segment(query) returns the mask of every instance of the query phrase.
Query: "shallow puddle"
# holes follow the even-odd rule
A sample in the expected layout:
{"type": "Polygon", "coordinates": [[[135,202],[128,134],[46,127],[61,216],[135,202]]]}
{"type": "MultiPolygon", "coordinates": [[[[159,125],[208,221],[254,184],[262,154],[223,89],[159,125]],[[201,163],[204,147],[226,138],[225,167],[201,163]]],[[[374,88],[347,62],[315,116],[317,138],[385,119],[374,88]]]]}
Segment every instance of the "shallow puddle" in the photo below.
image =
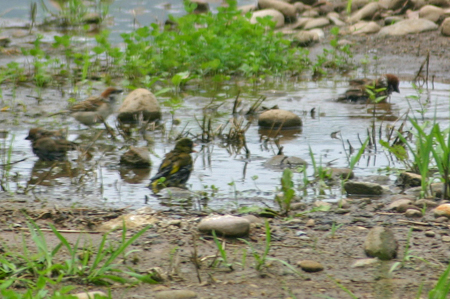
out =
{"type": "MultiPolygon", "coordinates": [[[[92,129],[87,129],[69,117],[57,116],[47,118],[39,115],[66,108],[68,95],[62,96],[55,90],[43,90],[44,101],[38,106],[36,100],[26,96],[35,92],[31,89],[18,88],[14,100],[12,91],[3,90],[4,103],[10,103],[19,116],[14,118],[11,112],[2,113],[3,120],[1,127],[10,131],[6,138],[2,140],[2,160],[7,158],[9,145],[13,144],[10,161],[27,160],[11,165],[5,186],[10,192],[22,191],[29,181],[28,192],[34,194],[38,200],[46,200],[58,202],[138,208],[147,205],[156,208],[164,208],[159,198],[153,196],[147,186],[151,176],[155,174],[163,156],[173,148],[173,142],[167,142],[167,136],[171,123],[170,108],[163,107],[163,119],[166,129],[146,132],[154,141],[152,160],[154,165],[151,171],[121,168],[118,164],[120,156],[128,148],[119,137],[117,142],[105,137],[99,138],[92,148],[92,158],[88,161],[77,161],[77,152],[70,152],[68,163],[54,167],[50,172],[50,164],[42,165],[33,154],[29,142],[25,139],[29,128],[38,125],[50,129],[65,127],[69,132],[69,139],[88,145],[102,126],[92,129]],[[19,112],[23,107],[27,107],[27,113],[19,112]]],[[[308,174],[312,180],[313,170],[309,151],[310,147],[317,163],[339,167],[348,167],[349,143],[357,151],[375,122],[377,141],[381,125],[383,139],[386,125],[401,125],[395,120],[409,111],[421,110],[418,100],[406,100],[407,96],[417,95],[410,82],[400,82],[401,94],[394,93],[388,105],[377,105],[374,118],[374,105],[338,103],[331,100],[346,89],[345,78],[337,78],[333,80],[265,83],[256,87],[233,84],[208,89],[202,86],[192,86],[183,93],[184,105],[175,111],[175,117],[182,122],[174,128],[174,134],[183,130],[198,136],[201,131],[196,119],[202,119],[202,108],[212,102],[221,104],[214,115],[213,129],[229,121],[237,90],[241,90],[242,109],[246,109],[261,96],[267,97],[263,105],[269,107],[277,105],[282,109],[290,110],[303,118],[303,128],[297,131],[281,132],[281,144],[286,155],[301,157],[309,163],[308,174]],[[309,112],[315,108],[314,116],[309,112]]],[[[257,123],[254,119],[246,135],[247,145],[250,152],[248,157],[243,149],[237,152],[235,148],[227,146],[218,138],[208,144],[197,141],[194,170],[188,183],[189,189],[199,194],[192,200],[182,203],[188,208],[200,209],[204,205],[211,209],[234,208],[244,205],[273,205],[274,194],[280,185],[281,170],[268,169],[263,163],[278,152],[272,138],[265,147],[257,123]],[[208,196],[200,195],[198,191],[205,191],[208,196]]],[[[431,120],[435,114],[442,127],[448,127],[449,111],[448,97],[449,85],[434,83],[434,89],[429,91],[430,103],[426,104],[427,93],[423,93],[420,101],[426,108],[425,118],[431,120]]],[[[379,169],[402,167],[399,163],[394,164],[378,143],[376,151],[374,147],[364,155],[355,170],[356,177],[361,177],[378,174],[379,169]]],[[[334,201],[341,197],[340,189],[335,187],[320,197],[325,200],[334,201]]],[[[314,188],[308,188],[308,198],[317,198],[314,188]]],[[[137,146],[146,146],[146,142],[137,134],[137,146]]],[[[295,183],[301,184],[301,174],[295,174],[295,183]]],[[[111,116],[107,121],[115,127],[115,117],[111,116]]],[[[161,102],[168,98],[158,97],[161,102]]],[[[413,113],[420,118],[418,112],[413,113]]]]}

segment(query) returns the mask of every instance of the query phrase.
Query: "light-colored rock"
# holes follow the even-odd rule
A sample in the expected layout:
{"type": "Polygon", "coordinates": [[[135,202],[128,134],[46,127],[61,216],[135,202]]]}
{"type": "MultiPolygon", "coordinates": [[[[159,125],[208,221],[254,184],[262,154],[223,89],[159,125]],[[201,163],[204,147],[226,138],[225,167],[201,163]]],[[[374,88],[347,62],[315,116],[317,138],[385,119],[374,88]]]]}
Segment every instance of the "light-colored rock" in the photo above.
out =
{"type": "Polygon", "coordinates": [[[423,216],[421,212],[422,211],[420,211],[416,209],[410,209],[410,208],[405,211],[404,215],[409,218],[416,218],[421,217],[423,216]]]}
{"type": "Polygon", "coordinates": [[[99,291],[89,291],[91,292],[86,292],[74,294],[71,294],[71,296],[74,296],[79,299],[94,299],[95,296],[97,296],[96,298],[100,299],[101,298],[109,298],[107,294],[103,292],[99,291]]]}
{"type": "Polygon", "coordinates": [[[372,21],[368,22],[364,21],[359,21],[361,22],[358,22],[353,25],[349,26],[349,32],[354,35],[361,34],[373,34],[379,32],[381,28],[377,23],[372,21]]]}
{"type": "Polygon", "coordinates": [[[150,154],[147,148],[145,147],[135,147],[131,146],[129,150],[122,155],[121,154],[120,160],[120,164],[122,165],[126,165],[135,167],[140,168],[147,168],[151,166],[150,154]]]}
{"type": "Polygon", "coordinates": [[[314,202],[314,206],[317,207],[329,207],[327,208],[331,207],[331,203],[318,200],[314,202]]]}
{"type": "Polygon", "coordinates": [[[432,200],[426,199],[419,199],[413,203],[414,205],[421,209],[425,207],[430,208],[437,207],[439,204],[436,202],[432,200]]]}
{"type": "Polygon", "coordinates": [[[311,45],[315,43],[315,39],[314,41],[315,36],[314,33],[311,32],[306,30],[302,30],[298,32],[293,36],[293,42],[294,44],[302,47],[306,47],[311,45]]]}
{"type": "Polygon", "coordinates": [[[295,8],[297,12],[297,13],[301,13],[305,11],[306,9],[306,7],[304,3],[300,2],[296,2],[292,4],[295,8]]]}
{"type": "Polygon", "coordinates": [[[308,21],[312,19],[313,18],[305,18],[301,17],[303,18],[297,18],[297,20],[291,24],[290,24],[285,27],[288,27],[290,29],[298,29],[303,28],[308,21]]]}
{"type": "Polygon", "coordinates": [[[321,271],[325,268],[324,267],[321,263],[315,261],[309,260],[304,260],[297,262],[297,266],[299,266],[303,271],[312,273],[321,271]]]}
{"type": "Polygon", "coordinates": [[[315,220],[313,219],[308,219],[305,225],[307,227],[314,227],[315,225],[315,220]]]}
{"type": "Polygon", "coordinates": [[[185,299],[198,298],[198,296],[196,292],[188,290],[169,290],[165,291],[161,291],[156,293],[154,298],[157,299],[185,299]]]}
{"type": "Polygon", "coordinates": [[[327,18],[335,25],[339,27],[345,26],[345,22],[343,22],[340,18],[339,14],[338,14],[335,12],[331,12],[327,14],[327,18]]]}
{"type": "Polygon", "coordinates": [[[372,19],[373,16],[380,10],[380,6],[378,2],[370,2],[362,8],[356,12],[352,14],[348,21],[351,24],[358,22],[365,19],[372,19]]]}
{"type": "Polygon", "coordinates": [[[401,213],[405,212],[412,203],[412,201],[408,199],[400,199],[393,201],[388,207],[389,210],[394,210],[401,213]]]}
{"type": "Polygon", "coordinates": [[[122,228],[125,222],[126,229],[132,229],[156,223],[158,220],[154,215],[140,214],[133,212],[108,221],[102,224],[99,228],[100,231],[108,231],[122,228]]]}
{"type": "Polygon", "coordinates": [[[383,3],[386,8],[390,10],[394,10],[394,11],[403,7],[408,0],[388,0],[383,3]]]}
{"type": "Polygon", "coordinates": [[[133,122],[138,121],[142,114],[143,120],[149,121],[153,121],[161,118],[161,112],[159,104],[155,96],[151,92],[147,90],[142,88],[138,88],[130,93],[125,99],[119,109],[118,119],[123,122],[133,122]]]}
{"type": "Polygon", "coordinates": [[[373,183],[366,182],[348,181],[344,183],[344,187],[345,191],[349,194],[371,195],[380,195],[383,193],[383,189],[381,185],[373,183]]]}
{"type": "Polygon", "coordinates": [[[419,18],[425,19],[434,22],[435,24],[444,13],[444,9],[437,7],[433,5],[426,5],[419,10],[419,18]]]}
{"type": "Polygon", "coordinates": [[[436,233],[434,231],[430,230],[424,232],[425,236],[433,238],[431,237],[435,237],[436,233]]]}
{"type": "Polygon", "coordinates": [[[450,236],[444,236],[446,235],[442,236],[442,241],[445,242],[450,242],[450,236]]]}
{"type": "Polygon", "coordinates": [[[268,16],[272,18],[272,22],[273,21],[276,23],[275,28],[279,28],[283,26],[284,26],[285,23],[283,14],[277,10],[273,9],[263,9],[265,10],[254,11],[250,20],[250,23],[255,24],[258,22],[257,18],[264,18],[268,16]]]}
{"type": "Polygon", "coordinates": [[[446,216],[444,217],[450,218],[450,205],[449,203],[445,203],[440,205],[433,210],[434,215],[436,218],[439,217],[446,216]]]}
{"type": "Polygon", "coordinates": [[[309,32],[313,34],[313,38],[315,42],[318,42],[324,39],[325,35],[324,31],[323,30],[319,28],[314,28],[316,29],[310,29],[309,32]]]}
{"type": "Polygon", "coordinates": [[[232,237],[237,237],[244,236],[248,235],[250,228],[250,223],[247,219],[230,215],[223,216],[212,216],[202,219],[198,225],[198,230],[203,233],[210,233],[214,230],[217,235],[222,235],[232,237]]]}
{"type": "Polygon", "coordinates": [[[303,166],[307,167],[307,162],[304,160],[298,157],[289,156],[281,155],[276,155],[265,162],[264,165],[265,167],[272,168],[283,169],[287,167],[291,168],[296,167],[303,166]]]}
{"type": "Polygon", "coordinates": [[[278,0],[259,0],[258,2],[258,6],[262,9],[274,9],[280,12],[287,18],[295,18],[297,13],[297,11],[295,7],[291,4],[278,0]]]}
{"type": "Polygon", "coordinates": [[[376,257],[382,260],[390,260],[396,257],[398,248],[398,243],[394,235],[390,229],[384,227],[378,226],[380,227],[375,227],[370,230],[366,238],[364,245],[364,250],[367,256],[372,257],[376,257]]]}
{"type": "Polygon", "coordinates": [[[396,36],[429,31],[438,29],[438,25],[431,21],[423,19],[407,19],[409,20],[404,20],[389,26],[384,27],[379,31],[378,36],[396,36]]]}
{"type": "Polygon", "coordinates": [[[308,18],[315,18],[319,16],[319,12],[313,9],[308,9],[304,11],[301,15],[301,17],[308,18]]]}
{"type": "Polygon", "coordinates": [[[262,128],[269,129],[277,129],[281,127],[284,129],[290,129],[300,127],[302,126],[302,121],[299,116],[290,111],[279,109],[272,109],[264,112],[260,114],[258,121],[258,125],[262,128]]]}
{"type": "Polygon", "coordinates": [[[440,31],[441,29],[441,34],[445,36],[450,36],[450,17],[446,18],[445,18],[441,25],[440,31]]]}
{"type": "Polygon", "coordinates": [[[364,259],[360,259],[354,262],[351,266],[351,268],[355,268],[364,267],[366,266],[375,264],[379,262],[379,259],[377,258],[368,258],[364,259]]]}
{"type": "Polygon", "coordinates": [[[316,28],[321,28],[326,26],[330,24],[330,20],[328,18],[324,17],[318,17],[320,18],[315,18],[310,20],[304,25],[304,29],[306,30],[316,28]]]}

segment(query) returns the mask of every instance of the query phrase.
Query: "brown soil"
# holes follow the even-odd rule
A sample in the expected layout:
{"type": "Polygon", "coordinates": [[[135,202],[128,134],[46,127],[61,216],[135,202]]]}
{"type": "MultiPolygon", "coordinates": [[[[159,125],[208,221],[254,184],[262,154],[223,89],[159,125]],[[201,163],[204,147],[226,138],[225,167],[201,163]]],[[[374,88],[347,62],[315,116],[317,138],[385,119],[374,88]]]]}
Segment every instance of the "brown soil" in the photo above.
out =
{"type": "MultiPolygon", "coordinates": [[[[442,236],[449,236],[449,225],[434,223],[434,218],[429,208],[423,218],[410,220],[403,215],[385,211],[390,198],[357,198],[349,201],[350,207],[344,214],[335,204],[329,212],[316,212],[288,220],[281,218],[268,219],[273,233],[269,256],[286,262],[296,267],[299,274],[293,272],[277,261],[269,261],[264,271],[257,272],[250,248],[239,239],[225,239],[228,259],[233,265],[233,272],[222,265],[211,266],[218,250],[210,236],[197,236],[196,225],[200,218],[207,215],[196,212],[175,211],[154,212],[155,223],[130,249],[140,250],[132,255],[135,265],[128,260],[124,264],[145,273],[155,267],[160,267],[165,280],[157,285],[143,284],[133,287],[116,284],[111,287],[112,298],[152,298],[157,291],[172,289],[188,289],[196,292],[200,298],[350,298],[343,288],[349,289],[357,298],[415,298],[423,285],[422,298],[426,297],[449,261],[449,245],[442,240],[442,236]],[[356,268],[352,267],[355,261],[365,258],[363,244],[369,228],[379,225],[391,227],[399,243],[399,255],[396,260],[380,262],[356,268]],[[412,231],[410,254],[425,259],[427,263],[413,257],[391,274],[387,273],[393,264],[405,258],[404,251],[410,227],[412,231]],[[299,260],[311,260],[319,262],[324,266],[324,270],[316,273],[304,273],[296,264],[299,260]],[[198,277],[192,258],[194,247],[194,239],[197,247],[197,260],[201,262],[198,277]],[[331,232],[332,223],[342,224],[333,236],[331,232]],[[307,219],[314,219],[315,225],[310,228],[305,226],[307,219]],[[436,233],[434,237],[426,237],[424,232],[430,230],[436,233]],[[167,225],[172,220],[182,220],[174,225],[167,225]],[[301,237],[300,231],[304,232],[306,237],[301,237]],[[243,264],[243,255],[247,258],[243,264]]],[[[450,81],[450,54],[447,50],[450,41],[436,32],[378,39],[372,36],[352,36],[344,38],[354,42],[355,61],[365,58],[370,59],[369,68],[376,68],[381,73],[388,72],[397,74],[403,79],[413,79],[429,50],[431,56],[430,63],[430,74],[442,81],[450,81]]],[[[29,216],[43,228],[47,228],[49,223],[62,230],[83,230],[82,238],[97,245],[103,234],[95,232],[104,221],[118,217],[129,211],[121,210],[101,210],[73,208],[49,208],[30,197],[23,200],[0,193],[2,204],[0,211],[0,226],[2,242],[10,250],[21,250],[22,234],[28,236],[25,214],[29,216]]],[[[259,253],[263,253],[265,241],[264,225],[260,223],[253,227],[248,239],[259,253]]],[[[109,291],[107,287],[77,285],[78,291],[98,290],[109,291]]],[[[44,231],[51,249],[59,242],[51,232],[44,231]]],[[[65,233],[65,237],[75,242],[80,234],[75,232],[65,233]]],[[[120,232],[114,232],[109,236],[110,240],[120,240],[120,232]]],[[[320,45],[316,45],[311,52],[318,54],[327,41],[320,45]]],[[[128,235],[132,235],[138,228],[128,230],[128,235]]]]}

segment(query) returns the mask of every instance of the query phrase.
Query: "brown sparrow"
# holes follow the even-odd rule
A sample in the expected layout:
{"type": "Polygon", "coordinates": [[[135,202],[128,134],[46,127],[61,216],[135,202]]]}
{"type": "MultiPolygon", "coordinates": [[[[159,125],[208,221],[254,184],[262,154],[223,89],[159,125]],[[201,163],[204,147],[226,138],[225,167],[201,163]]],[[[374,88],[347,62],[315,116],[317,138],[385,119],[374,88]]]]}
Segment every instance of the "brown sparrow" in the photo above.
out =
{"type": "Polygon", "coordinates": [[[31,128],[28,135],[25,139],[32,141],[32,149],[34,154],[39,157],[40,160],[47,161],[63,161],[66,159],[66,155],[67,151],[76,149],[79,144],[66,140],[66,136],[62,130],[56,131],[49,131],[42,128],[31,128]]]}
{"type": "Polygon", "coordinates": [[[92,96],[83,101],[76,104],[71,107],[69,111],[64,111],[56,113],[49,115],[51,116],[64,113],[69,113],[78,121],[83,124],[87,126],[91,126],[101,122],[104,120],[115,111],[115,104],[117,95],[123,91],[113,87],[109,87],[104,91],[102,92],[100,96],[92,96]]]}
{"type": "Polygon", "coordinates": [[[372,87],[376,97],[386,96],[381,102],[386,102],[387,97],[393,92],[399,93],[399,80],[397,76],[392,74],[386,74],[377,79],[358,79],[350,80],[349,83],[350,87],[344,94],[340,95],[337,101],[348,101],[352,102],[365,101],[369,100],[370,96],[367,90],[367,86],[372,87]],[[381,91],[377,92],[375,91],[379,89],[385,89],[381,91]]]}

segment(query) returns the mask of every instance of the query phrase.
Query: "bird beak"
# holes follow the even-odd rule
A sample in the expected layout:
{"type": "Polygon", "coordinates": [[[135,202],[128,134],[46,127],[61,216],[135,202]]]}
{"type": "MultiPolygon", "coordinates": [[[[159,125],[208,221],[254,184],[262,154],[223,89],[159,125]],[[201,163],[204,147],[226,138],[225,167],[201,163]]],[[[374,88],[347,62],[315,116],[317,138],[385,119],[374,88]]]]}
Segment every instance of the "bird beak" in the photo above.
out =
{"type": "Polygon", "coordinates": [[[400,88],[396,87],[394,89],[395,92],[400,93],[399,89],[400,88]]]}
{"type": "Polygon", "coordinates": [[[26,140],[30,140],[31,138],[32,137],[28,136],[24,139],[26,140]]]}

